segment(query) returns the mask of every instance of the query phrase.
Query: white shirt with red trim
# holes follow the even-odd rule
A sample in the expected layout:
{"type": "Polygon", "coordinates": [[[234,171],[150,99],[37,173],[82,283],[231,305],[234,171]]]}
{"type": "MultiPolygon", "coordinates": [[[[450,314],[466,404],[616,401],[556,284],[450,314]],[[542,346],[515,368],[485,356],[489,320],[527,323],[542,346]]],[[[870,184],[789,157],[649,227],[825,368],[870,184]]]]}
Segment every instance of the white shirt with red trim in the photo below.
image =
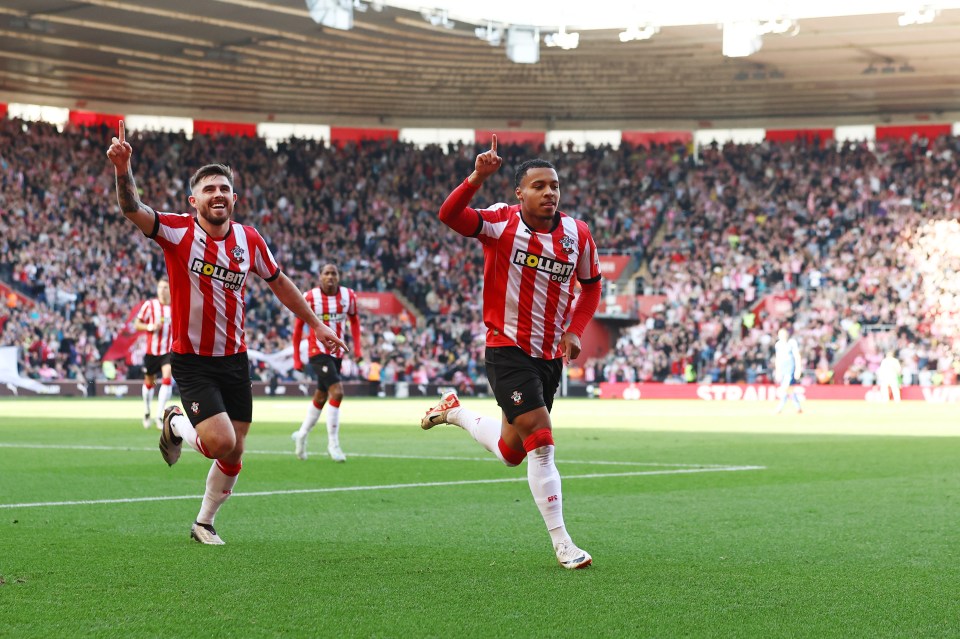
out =
{"type": "Polygon", "coordinates": [[[162,304],[159,299],[155,298],[143,303],[135,319],[145,324],[152,324],[156,325],[156,330],[147,334],[146,355],[159,356],[170,352],[172,347],[172,323],[171,308],[169,304],[162,304]]]}
{"type": "Polygon", "coordinates": [[[244,322],[245,311],[244,294],[247,277],[251,271],[268,282],[281,275],[280,268],[259,232],[252,227],[232,222],[225,237],[218,239],[208,236],[193,216],[189,214],[158,213],[155,227],[150,237],[163,248],[171,289],[171,309],[173,321],[173,353],[209,356],[227,356],[245,351],[244,322]]]}
{"type": "Polygon", "coordinates": [[[597,281],[600,277],[599,258],[595,243],[586,224],[561,212],[556,213],[557,221],[553,230],[544,234],[534,231],[523,223],[519,205],[498,204],[490,208],[477,210],[481,220],[476,235],[484,246],[483,316],[488,329],[486,344],[491,347],[516,345],[532,357],[554,359],[563,356],[559,344],[572,311],[576,281],[597,281]]]}

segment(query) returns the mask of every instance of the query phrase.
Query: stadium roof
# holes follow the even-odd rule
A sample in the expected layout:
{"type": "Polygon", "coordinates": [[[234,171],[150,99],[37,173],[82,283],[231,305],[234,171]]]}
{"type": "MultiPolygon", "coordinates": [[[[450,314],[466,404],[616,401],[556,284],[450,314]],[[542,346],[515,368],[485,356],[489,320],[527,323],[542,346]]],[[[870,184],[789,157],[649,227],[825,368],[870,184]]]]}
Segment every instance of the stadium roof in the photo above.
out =
{"type": "MultiPolygon", "coordinates": [[[[667,18],[612,28],[549,9],[550,18],[581,30],[577,49],[540,46],[538,64],[520,64],[508,60],[503,41],[497,47],[477,37],[473,16],[461,18],[454,2],[446,15],[398,7],[412,2],[364,2],[350,30],[331,29],[312,20],[304,0],[5,0],[0,8],[0,102],[25,101],[117,113],[144,112],[202,118],[384,126],[568,128],[663,128],[718,123],[795,121],[818,116],[837,121],[910,117],[945,119],[960,112],[960,9],[942,9],[929,23],[900,27],[900,13],[795,19],[786,33],[762,35],[762,49],[747,57],[724,57],[722,32],[716,23],[669,26],[667,18]],[[660,28],[650,39],[621,42],[619,35],[628,26],[660,28]]],[[[544,22],[539,39],[558,28],[544,22]]],[[[612,3],[598,0],[586,6],[600,10],[612,3]]],[[[879,9],[892,6],[891,2],[873,2],[879,9]]]]}

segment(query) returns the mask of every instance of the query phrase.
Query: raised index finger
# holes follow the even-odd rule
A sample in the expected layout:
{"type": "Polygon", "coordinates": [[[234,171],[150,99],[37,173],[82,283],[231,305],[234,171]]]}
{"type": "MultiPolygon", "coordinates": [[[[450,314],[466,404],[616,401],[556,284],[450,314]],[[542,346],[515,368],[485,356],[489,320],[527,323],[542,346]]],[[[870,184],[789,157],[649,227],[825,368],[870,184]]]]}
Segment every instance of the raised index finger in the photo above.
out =
{"type": "Polygon", "coordinates": [[[124,121],[120,119],[119,124],[119,136],[118,138],[120,143],[123,144],[125,140],[125,128],[124,121]]]}
{"type": "Polygon", "coordinates": [[[491,150],[495,155],[497,152],[497,138],[496,134],[492,134],[491,145],[491,150]]]}

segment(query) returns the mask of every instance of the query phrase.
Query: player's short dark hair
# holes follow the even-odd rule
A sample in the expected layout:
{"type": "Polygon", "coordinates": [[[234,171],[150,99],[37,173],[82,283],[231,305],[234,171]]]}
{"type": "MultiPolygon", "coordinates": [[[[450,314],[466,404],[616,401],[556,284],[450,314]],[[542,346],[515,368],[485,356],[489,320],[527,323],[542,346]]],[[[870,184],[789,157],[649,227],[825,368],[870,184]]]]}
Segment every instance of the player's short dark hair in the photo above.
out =
{"type": "Polygon", "coordinates": [[[214,163],[206,165],[197,170],[190,179],[189,185],[192,192],[197,183],[210,176],[222,175],[227,178],[232,190],[234,186],[234,175],[232,169],[228,165],[214,163]]]}
{"type": "Polygon", "coordinates": [[[518,166],[515,172],[515,188],[519,188],[522,179],[529,169],[538,168],[547,168],[556,170],[555,166],[551,163],[542,159],[532,159],[525,161],[518,166]]]}

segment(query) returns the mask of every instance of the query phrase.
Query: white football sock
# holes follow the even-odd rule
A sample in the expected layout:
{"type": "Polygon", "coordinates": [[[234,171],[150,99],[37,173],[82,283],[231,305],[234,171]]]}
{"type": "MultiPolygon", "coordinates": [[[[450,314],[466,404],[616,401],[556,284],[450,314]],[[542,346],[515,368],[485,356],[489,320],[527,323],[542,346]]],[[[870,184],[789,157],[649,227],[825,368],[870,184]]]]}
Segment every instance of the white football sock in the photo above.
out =
{"type": "Polygon", "coordinates": [[[560,541],[571,541],[565,528],[562,510],[562,501],[561,478],[554,462],[554,445],[545,445],[528,452],[527,460],[528,468],[528,483],[536,504],[541,513],[550,534],[555,547],[560,541]]]}
{"type": "Polygon", "coordinates": [[[180,437],[192,448],[204,456],[210,457],[203,448],[196,431],[194,427],[187,417],[183,415],[174,415],[170,420],[171,427],[175,434],[180,437]]]}
{"type": "Polygon", "coordinates": [[[231,476],[227,475],[220,469],[216,460],[212,464],[206,482],[206,488],[200,511],[196,519],[198,523],[208,524],[212,525],[218,510],[229,497],[238,479],[238,475],[231,476]]]}
{"type": "Polygon", "coordinates": [[[148,387],[144,384],[142,387],[142,396],[144,403],[145,409],[144,413],[147,417],[151,414],[151,404],[153,396],[153,389],[148,387]]]}
{"type": "Polygon", "coordinates": [[[172,385],[168,384],[161,384],[158,396],[158,415],[162,417],[165,408],[172,395],[172,385]]]}
{"type": "Polygon", "coordinates": [[[307,413],[299,429],[300,433],[305,434],[309,433],[314,427],[318,421],[321,414],[321,409],[317,408],[313,402],[311,402],[308,408],[307,413]]]}
{"type": "Polygon", "coordinates": [[[328,446],[339,446],[339,422],[340,406],[327,405],[327,410],[326,423],[328,438],[328,446]]]}
{"type": "Polygon", "coordinates": [[[492,453],[503,463],[512,466],[504,459],[499,447],[502,427],[501,422],[491,417],[479,414],[461,406],[447,411],[447,421],[466,430],[471,436],[487,450],[492,453]]]}

